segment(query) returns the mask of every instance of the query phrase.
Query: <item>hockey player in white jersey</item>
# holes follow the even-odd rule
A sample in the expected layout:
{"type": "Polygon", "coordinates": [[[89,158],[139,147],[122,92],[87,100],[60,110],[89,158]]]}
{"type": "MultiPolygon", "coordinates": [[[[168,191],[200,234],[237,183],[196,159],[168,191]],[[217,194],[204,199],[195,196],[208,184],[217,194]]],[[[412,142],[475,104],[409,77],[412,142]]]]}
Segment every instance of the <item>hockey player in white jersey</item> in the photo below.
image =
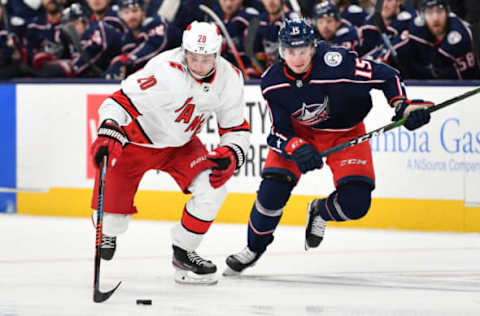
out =
{"type": "MultiPolygon", "coordinates": [[[[244,116],[243,88],[244,84],[241,72],[220,56],[222,38],[218,29],[214,24],[194,21],[183,32],[182,46],[160,54],[149,61],[145,67],[123,80],[120,89],[104,101],[99,110],[99,123],[98,136],[91,148],[92,157],[98,167],[104,155],[109,155],[104,200],[104,209],[102,258],[108,260],[112,259],[116,246],[116,235],[126,232],[131,215],[138,213],[133,201],[140,181],[146,171],[152,169],[165,171],[172,176],[184,193],[192,193],[182,212],[181,221],[172,228],[173,265],[176,270],[175,281],[182,283],[196,283],[213,284],[217,282],[215,275],[217,268],[212,262],[199,256],[195,251],[213,221],[227,194],[224,184],[243,163],[249,146],[250,127],[244,116]],[[216,116],[221,144],[209,153],[196,135],[206,120],[213,112],[216,116]]],[[[98,182],[96,180],[91,208],[96,209],[97,202],[98,182]]]]}

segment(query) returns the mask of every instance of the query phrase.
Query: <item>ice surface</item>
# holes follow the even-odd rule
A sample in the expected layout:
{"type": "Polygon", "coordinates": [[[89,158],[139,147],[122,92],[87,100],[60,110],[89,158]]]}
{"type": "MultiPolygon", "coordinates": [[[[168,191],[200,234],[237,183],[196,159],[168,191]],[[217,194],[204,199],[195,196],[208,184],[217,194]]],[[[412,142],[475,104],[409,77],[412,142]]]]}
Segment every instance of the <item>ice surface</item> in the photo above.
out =
{"type": "Polygon", "coordinates": [[[173,315],[177,316],[198,315],[330,315],[373,316],[380,315],[403,316],[480,315],[480,234],[436,233],[327,228],[325,239],[319,248],[307,252],[303,250],[304,227],[280,226],[275,235],[275,241],[257,265],[238,278],[225,278],[221,276],[226,256],[242,249],[246,243],[246,225],[222,224],[214,223],[197,252],[202,256],[214,261],[219,268],[219,284],[212,286],[179,285],[174,282],[169,231],[173,222],[133,221],[127,233],[119,237],[117,252],[112,262],[101,261],[101,290],[109,290],[119,281],[124,282],[108,301],[99,305],[92,302],[94,242],[95,233],[89,218],[34,217],[18,215],[0,215],[0,316],[54,315],[173,315]],[[154,300],[151,306],[135,305],[137,298],[154,300]]]}

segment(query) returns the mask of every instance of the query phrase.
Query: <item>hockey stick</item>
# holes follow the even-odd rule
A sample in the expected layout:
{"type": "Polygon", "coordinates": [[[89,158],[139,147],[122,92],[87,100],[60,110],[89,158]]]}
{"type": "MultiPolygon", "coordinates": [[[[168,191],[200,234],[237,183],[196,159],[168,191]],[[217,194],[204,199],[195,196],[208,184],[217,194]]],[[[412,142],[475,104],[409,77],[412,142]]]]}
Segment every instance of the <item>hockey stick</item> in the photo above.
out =
{"type": "Polygon", "coordinates": [[[257,32],[259,24],[260,21],[258,17],[256,17],[251,20],[247,29],[247,33],[245,41],[245,52],[246,54],[250,59],[255,70],[261,74],[264,70],[262,66],[258,61],[255,56],[254,50],[254,46],[257,32]]]}
{"type": "Polygon", "coordinates": [[[61,27],[61,29],[66,36],[70,39],[75,49],[80,55],[80,59],[84,62],[90,65],[92,69],[95,73],[97,75],[102,76],[103,72],[101,69],[89,60],[84,51],[78,35],[73,24],[69,23],[61,27]]]}
{"type": "Polygon", "coordinates": [[[228,45],[230,48],[239,67],[242,72],[248,81],[249,77],[247,73],[243,62],[236,48],[234,43],[227,30],[224,24],[212,9],[202,4],[198,6],[202,11],[209,15],[215,22],[221,30],[225,37],[228,45]]]}
{"type": "Polygon", "coordinates": [[[375,5],[374,12],[372,18],[375,25],[378,29],[385,45],[391,53],[393,59],[397,67],[402,71],[402,68],[398,58],[398,54],[394,47],[393,46],[387,34],[386,35],[387,30],[381,14],[382,12],[383,4],[384,0],[377,0],[375,5]]]}
{"type": "MultiPolygon", "coordinates": [[[[404,124],[407,120],[407,118],[403,118],[401,119],[367,133],[363,135],[346,142],[338,145],[326,150],[321,152],[320,155],[321,157],[325,157],[340,151],[354,146],[358,144],[366,141],[374,137],[382,134],[390,130],[400,126],[404,124]]],[[[434,112],[452,104],[456,103],[480,92],[480,87],[477,88],[443,102],[433,107],[429,107],[426,111],[430,113],[434,112]]]]}
{"type": "Polygon", "coordinates": [[[120,282],[111,290],[107,292],[101,292],[99,288],[100,286],[99,282],[100,276],[101,250],[103,231],[103,220],[104,192],[106,171],[108,160],[107,156],[104,156],[100,173],[99,178],[98,206],[97,212],[96,235],[96,245],[94,267],[94,288],[93,299],[95,303],[100,303],[106,301],[116,290],[120,286],[121,282],[120,282]]]}

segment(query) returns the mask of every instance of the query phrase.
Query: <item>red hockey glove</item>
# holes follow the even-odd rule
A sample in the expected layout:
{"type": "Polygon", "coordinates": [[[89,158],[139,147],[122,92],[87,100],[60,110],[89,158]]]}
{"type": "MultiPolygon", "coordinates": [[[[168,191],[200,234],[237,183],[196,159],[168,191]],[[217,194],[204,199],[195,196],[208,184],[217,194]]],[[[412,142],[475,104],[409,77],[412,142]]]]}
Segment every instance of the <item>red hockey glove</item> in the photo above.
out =
{"type": "Polygon", "coordinates": [[[286,153],[291,156],[291,159],[295,161],[299,169],[303,174],[309,171],[316,169],[321,169],[323,166],[323,162],[322,158],[317,150],[311,145],[301,138],[297,137],[294,137],[286,144],[285,149],[286,153]]]}
{"type": "Polygon", "coordinates": [[[210,176],[210,182],[213,188],[217,188],[221,186],[232,177],[237,165],[237,159],[232,149],[227,146],[221,146],[208,153],[207,158],[211,161],[217,164],[217,166],[213,167],[212,172],[210,176]]]}
{"type": "Polygon", "coordinates": [[[97,138],[91,146],[91,155],[94,159],[94,163],[98,168],[102,160],[105,155],[107,155],[109,160],[113,166],[120,155],[123,149],[127,144],[128,140],[120,126],[116,122],[112,120],[105,120],[101,125],[98,130],[97,134],[97,138]]]}
{"type": "Polygon", "coordinates": [[[434,106],[433,102],[421,100],[411,100],[405,99],[398,103],[395,107],[395,114],[391,121],[397,121],[401,119],[406,117],[407,121],[403,124],[407,129],[411,131],[416,129],[426,124],[430,121],[430,113],[425,110],[429,107],[434,106]]]}

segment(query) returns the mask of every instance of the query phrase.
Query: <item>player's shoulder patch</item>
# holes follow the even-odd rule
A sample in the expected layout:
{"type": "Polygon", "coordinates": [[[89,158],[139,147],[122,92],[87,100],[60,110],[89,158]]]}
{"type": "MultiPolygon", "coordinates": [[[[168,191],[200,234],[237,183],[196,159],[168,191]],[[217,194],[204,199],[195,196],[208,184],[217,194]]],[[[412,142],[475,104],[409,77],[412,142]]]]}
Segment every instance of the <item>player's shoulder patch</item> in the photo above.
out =
{"type": "Polygon", "coordinates": [[[450,45],[454,45],[460,43],[462,39],[462,37],[461,33],[455,30],[451,31],[447,34],[447,41],[450,45]]]}
{"type": "Polygon", "coordinates": [[[415,17],[414,21],[414,25],[418,27],[422,27],[425,26],[425,19],[423,17],[419,16],[415,17]]]}
{"type": "Polygon", "coordinates": [[[341,53],[337,51],[328,51],[324,54],[323,59],[326,65],[331,67],[335,67],[339,66],[342,62],[343,61],[343,57],[341,53]]]}
{"type": "Polygon", "coordinates": [[[402,21],[410,20],[413,17],[411,13],[407,11],[404,11],[400,12],[397,16],[397,20],[402,21]]]}
{"type": "Polygon", "coordinates": [[[341,36],[348,33],[349,32],[349,28],[347,27],[340,27],[335,34],[337,36],[341,36]]]}
{"type": "Polygon", "coordinates": [[[362,7],[361,7],[357,5],[350,5],[349,7],[348,5],[347,11],[350,13],[359,13],[363,12],[363,11],[362,7]]]}

